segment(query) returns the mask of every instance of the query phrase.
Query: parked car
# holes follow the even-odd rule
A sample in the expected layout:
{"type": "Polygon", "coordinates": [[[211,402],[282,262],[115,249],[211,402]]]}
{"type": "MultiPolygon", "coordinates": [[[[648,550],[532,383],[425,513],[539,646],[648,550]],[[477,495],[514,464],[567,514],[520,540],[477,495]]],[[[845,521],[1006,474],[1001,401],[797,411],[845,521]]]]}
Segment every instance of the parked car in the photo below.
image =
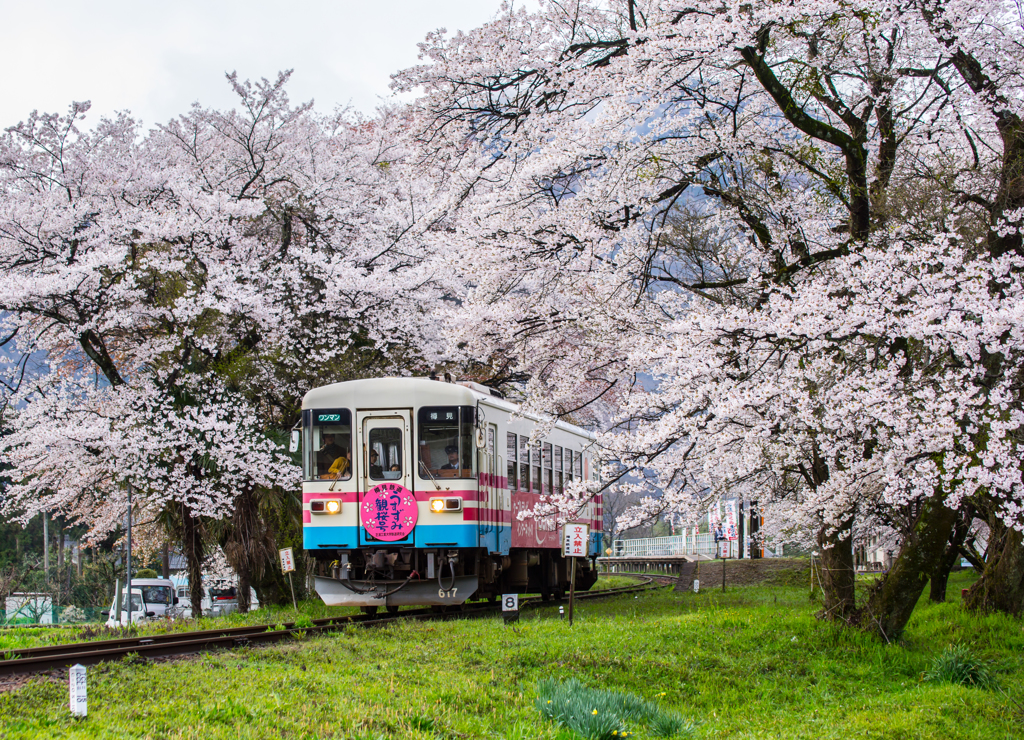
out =
{"type": "MultiPolygon", "coordinates": [[[[203,589],[202,612],[204,616],[222,616],[238,610],[238,594],[236,586],[227,584],[219,579],[212,579],[208,581],[204,579],[203,589]]],[[[192,617],[191,600],[187,578],[175,580],[175,597],[176,605],[174,609],[175,614],[187,618],[192,617]]],[[[250,609],[259,609],[259,602],[255,590],[250,588],[250,609]]]]}
{"type": "Polygon", "coordinates": [[[143,598],[143,590],[138,588],[132,588],[129,600],[126,590],[122,590],[120,618],[116,617],[117,607],[117,599],[116,594],[110,609],[101,613],[108,616],[106,626],[110,628],[143,622],[156,616],[156,612],[148,607],[143,598]]]}

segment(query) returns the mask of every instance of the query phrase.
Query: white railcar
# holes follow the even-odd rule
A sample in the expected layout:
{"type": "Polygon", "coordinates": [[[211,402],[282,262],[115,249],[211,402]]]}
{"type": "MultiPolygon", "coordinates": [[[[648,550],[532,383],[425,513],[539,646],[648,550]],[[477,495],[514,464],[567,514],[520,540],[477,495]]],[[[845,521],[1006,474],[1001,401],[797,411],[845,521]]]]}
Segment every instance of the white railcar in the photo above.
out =
{"type": "MultiPolygon", "coordinates": [[[[313,389],[303,399],[301,427],[303,458],[303,525],[305,550],[319,563],[315,589],[328,605],[359,605],[369,612],[381,606],[460,604],[469,598],[488,598],[503,593],[559,594],[568,588],[569,569],[560,552],[559,532],[552,522],[517,516],[572,481],[597,476],[592,456],[593,436],[583,429],[558,421],[543,438],[529,444],[539,420],[517,414],[518,407],[481,385],[414,378],[385,378],[344,382],[313,389]]],[[[591,525],[590,555],[596,557],[601,548],[601,504],[599,496],[580,511],[574,520],[591,525]]],[[[586,590],[597,578],[592,559],[581,562],[576,585],[586,590]]]]}

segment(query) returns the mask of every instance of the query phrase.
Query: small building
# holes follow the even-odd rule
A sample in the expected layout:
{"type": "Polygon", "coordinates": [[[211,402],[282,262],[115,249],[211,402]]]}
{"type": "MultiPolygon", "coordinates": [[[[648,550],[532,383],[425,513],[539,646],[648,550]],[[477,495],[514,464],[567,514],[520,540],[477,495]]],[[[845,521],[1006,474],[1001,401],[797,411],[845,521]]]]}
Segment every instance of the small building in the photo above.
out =
{"type": "Polygon", "coordinates": [[[45,593],[23,593],[15,592],[6,597],[3,623],[7,625],[20,624],[54,624],[52,595],[45,593]]]}

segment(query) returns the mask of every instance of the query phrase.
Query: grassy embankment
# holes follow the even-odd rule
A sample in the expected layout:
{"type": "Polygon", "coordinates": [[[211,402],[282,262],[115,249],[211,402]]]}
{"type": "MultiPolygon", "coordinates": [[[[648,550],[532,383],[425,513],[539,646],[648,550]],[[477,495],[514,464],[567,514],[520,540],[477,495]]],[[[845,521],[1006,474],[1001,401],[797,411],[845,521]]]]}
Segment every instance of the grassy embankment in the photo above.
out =
{"type": "Polygon", "coordinates": [[[66,679],[39,679],[0,696],[0,737],[305,738],[549,738],[572,737],[541,718],[533,704],[538,680],[552,676],[577,677],[590,686],[630,692],[700,722],[697,738],[1024,738],[1024,634],[1020,621],[1000,616],[974,617],[960,609],[958,595],[971,578],[963,573],[950,579],[950,604],[920,604],[901,644],[885,646],[866,636],[816,621],[806,585],[778,585],[802,579],[776,577],[775,584],[678,594],[666,591],[579,605],[577,624],[570,630],[551,607],[527,613],[517,629],[505,627],[499,618],[435,623],[404,624],[373,631],[355,630],[290,643],[152,664],[112,664],[89,668],[89,718],[75,721],[68,715],[66,679]],[[1001,689],[977,689],[922,680],[937,654],[953,642],[967,643],[975,654],[991,662],[1001,689]]]}

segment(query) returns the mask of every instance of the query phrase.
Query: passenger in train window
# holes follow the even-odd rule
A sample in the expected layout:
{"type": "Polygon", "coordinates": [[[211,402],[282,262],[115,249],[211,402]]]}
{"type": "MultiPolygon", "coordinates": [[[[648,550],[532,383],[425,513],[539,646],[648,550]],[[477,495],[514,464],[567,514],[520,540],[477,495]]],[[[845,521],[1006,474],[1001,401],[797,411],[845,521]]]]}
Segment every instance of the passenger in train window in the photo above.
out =
{"type": "Polygon", "coordinates": [[[457,445],[449,445],[445,447],[445,452],[448,458],[448,463],[440,467],[440,470],[456,470],[460,469],[459,458],[459,449],[457,445]]]}
{"type": "Polygon", "coordinates": [[[327,477],[331,479],[347,479],[350,475],[350,460],[347,455],[347,451],[342,448],[342,454],[333,461],[328,469],[327,477]]]}
{"type": "Polygon", "coordinates": [[[382,473],[383,473],[382,467],[379,463],[379,456],[376,450],[371,450],[369,454],[370,468],[370,477],[373,478],[379,479],[383,477],[382,473]]]}

